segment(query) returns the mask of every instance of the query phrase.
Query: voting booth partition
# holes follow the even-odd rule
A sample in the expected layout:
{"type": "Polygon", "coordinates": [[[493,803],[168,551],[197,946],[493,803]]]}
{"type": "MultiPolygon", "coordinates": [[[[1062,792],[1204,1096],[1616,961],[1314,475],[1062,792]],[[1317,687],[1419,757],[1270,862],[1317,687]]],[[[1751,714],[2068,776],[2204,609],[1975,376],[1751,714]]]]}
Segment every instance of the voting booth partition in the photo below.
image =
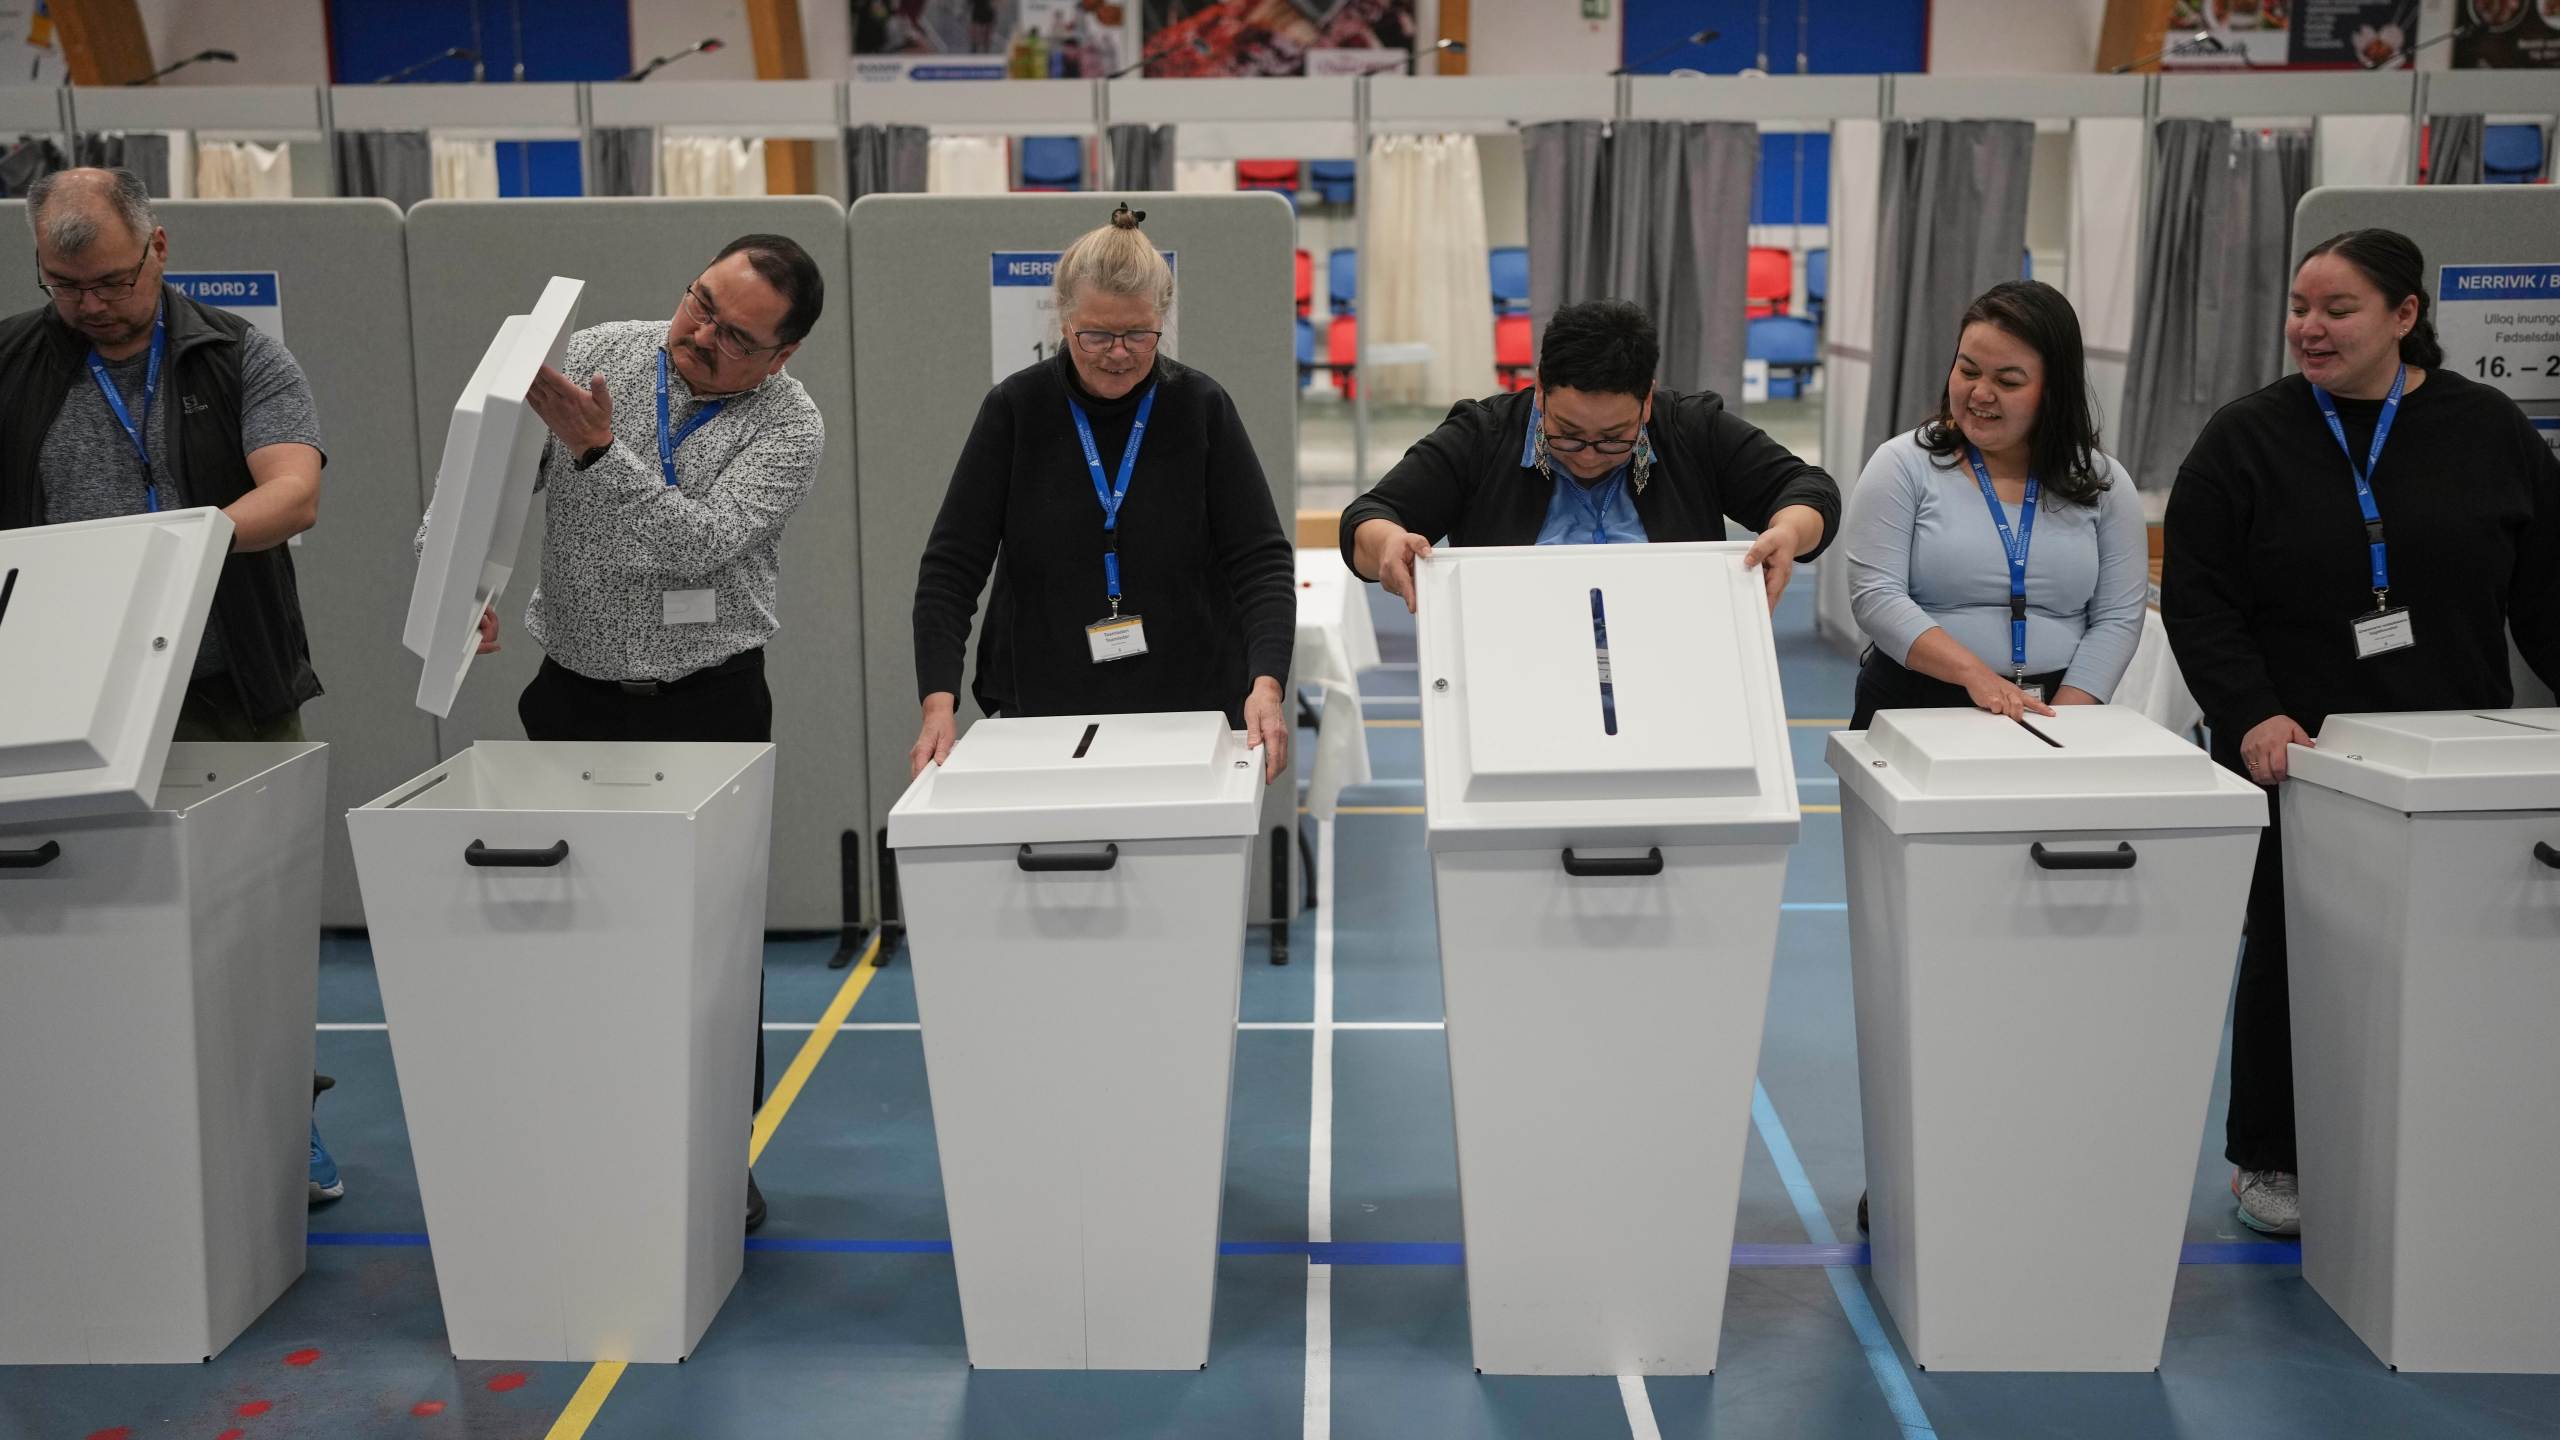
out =
{"type": "Polygon", "coordinates": [[[1716,1366],[1746,1139],[1787,859],[1800,819],[1768,606],[1740,543],[1442,549],[1420,563],[1418,623],[1428,843],[1432,854],[1475,1366],[1488,1374],[1705,1374],[1716,1366]],[[1575,1243],[1556,1243],[1558,1218],[1573,1217],[1575,1243]]]}
{"type": "Polygon", "coordinates": [[[1840,778],[1874,1282],[1915,1363],[1936,1370],[2150,1371],[2160,1363],[2254,855],[2269,812],[2265,792],[2128,707],[2064,706],[2020,722],[1966,708],[1883,711],[1865,732],[1834,732],[1826,759],[1840,778]],[[2023,1174],[2072,1197],[2080,1222],[2067,1227],[1996,1223],[2023,1174]]]}
{"type": "Polygon", "coordinates": [[[0,1050],[0,1365],[195,1363],[219,1354],[301,1275],[327,752],[319,743],[205,744],[170,741],[233,528],[220,511],[204,508],[0,532],[0,673],[12,678],[11,702],[0,710],[0,1050]]]}
{"type": "MultiPolygon", "coordinates": [[[[416,677],[398,649],[405,590],[384,580],[404,568],[422,507],[417,412],[407,398],[414,387],[403,224],[399,209],[377,198],[246,201],[162,201],[154,206],[168,235],[170,283],[205,303],[241,314],[284,341],[308,377],[325,454],[319,524],[293,542],[290,552],[314,665],[326,693],[302,709],[305,736],[330,745],[330,813],[340,813],[432,763],[437,755],[434,722],[409,704],[416,677]]],[[[321,923],[352,928],[365,923],[344,830],[333,822],[328,827],[321,923]]],[[[0,203],[0,264],[9,274],[35,274],[34,251],[21,200],[0,203]]]]}
{"type": "MultiPolygon", "coordinates": [[[[884,837],[888,809],[909,785],[908,754],[920,723],[911,620],[919,560],[959,454],[991,384],[1033,361],[1046,323],[1036,309],[1048,294],[1045,269],[1025,273],[1032,284],[996,284],[998,251],[1038,264],[1108,219],[1118,193],[1064,195],[864,197],[850,212],[851,250],[866,262],[855,267],[850,293],[858,431],[852,445],[861,501],[862,672],[868,710],[869,791],[874,831],[884,837]]],[[[1277,194],[1131,194],[1127,202],[1146,213],[1145,234],[1174,258],[1176,297],[1164,352],[1218,381],[1234,399],[1282,518],[1295,512],[1297,446],[1293,292],[1295,232],[1291,206],[1277,194]]],[[[1296,762],[1264,792],[1254,874],[1269,877],[1275,860],[1285,867],[1291,890],[1275,913],[1294,913],[1299,879],[1295,851],[1296,762]]],[[[1275,914],[1274,897],[1258,882],[1248,912],[1258,921],[1275,914]]],[[[880,914],[894,920],[895,880],[885,880],[880,914]]],[[[963,730],[979,715],[965,692],[959,698],[963,730]]]]}
{"type": "MultiPolygon", "coordinates": [[[[672,317],[684,288],[728,241],[754,231],[784,234],[808,249],[828,288],[825,313],[786,368],[804,384],[827,424],[827,442],[817,482],[783,533],[781,629],[768,648],[778,762],[767,928],[835,930],[849,922],[844,838],[863,834],[867,816],[861,664],[861,604],[850,559],[859,553],[852,475],[854,429],[843,211],[824,196],[703,200],[427,201],[408,213],[410,307],[418,322],[414,427],[423,437],[415,484],[432,487],[453,404],[505,316],[528,309],[554,274],[586,279],[579,324],[672,317]]],[[[536,496],[522,539],[514,582],[500,612],[501,652],[477,659],[450,716],[437,725],[439,753],[452,758],[476,741],[521,739],[515,701],[543,657],[522,626],[544,545],[543,505],[536,496]]],[[[410,669],[396,692],[405,701],[417,688],[410,669]]],[[[616,404],[648,404],[645,393],[616,404]]]]}

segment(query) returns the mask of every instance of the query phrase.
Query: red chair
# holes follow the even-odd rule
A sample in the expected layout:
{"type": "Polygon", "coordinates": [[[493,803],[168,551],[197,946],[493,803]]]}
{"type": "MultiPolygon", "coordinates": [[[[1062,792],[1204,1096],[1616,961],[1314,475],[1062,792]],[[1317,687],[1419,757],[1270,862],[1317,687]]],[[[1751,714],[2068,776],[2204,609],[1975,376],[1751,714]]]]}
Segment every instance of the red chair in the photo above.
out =
{"type": "Polygon", "coordinates": [[[1787,313],[1792,299],[1793,269],[1792,255],[1788,250],[1772,247],[1753,247],[1749,250],[1746,280],[1746,317],[1772,316],[1787,313]]]}
{"type": "Polygon", "coordinates": [[[1249,160],[1241,159],[1235,162],[1237,186],[1238,190],[1268,190],[1294,193],[1299,188],[1300,162],[1295,159],[1269,159],[1249,160]]]}
{"type": "Polygon", "coordinates": [[[1294,297],[1297,314],[1301,317],[1309,316],[1311,308],[1313,263],[1311,253],[1303,248],[1295,250],[1294,297]]]}
{"type": "Polygon", "coordinates": [[[1495,317],[1495,350],[1497,373],[1505,390],[1515,392],[1533,385],[1535,363],[1531,319],[1527,314],[1506,314],[1495,317]]]}
{"type": "Polygon", "coordinates": [[[1328,367],[1338,391],[1346,400],[1356,396],[1355,366],[1357,362],[1357,317],[1352,315],[1336,315],[1331,321],[1327,336],[1327,353],[1328,367]]]}

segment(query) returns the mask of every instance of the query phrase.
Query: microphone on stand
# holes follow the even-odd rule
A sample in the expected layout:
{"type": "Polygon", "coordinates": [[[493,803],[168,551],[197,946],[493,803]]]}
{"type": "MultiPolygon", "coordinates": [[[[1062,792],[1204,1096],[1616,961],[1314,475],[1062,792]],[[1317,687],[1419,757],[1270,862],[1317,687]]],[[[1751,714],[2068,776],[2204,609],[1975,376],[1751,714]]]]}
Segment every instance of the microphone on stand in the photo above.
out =
{"type": "Polygon", "coordinates": [[[621,83],[636,83],[644,80],[661,68],[699,53],[712,53],[724,48],[724,42],[716,37],[705,39],[685,49],[655,58],[642,67],[618,78],[621,83]]]}
{"type": "Polygon", "coordinates": [[[1102,78],[1106,80],[1118,79],[1142,70],[1148,65],[1186,48],[1198,55],[1207,56],[1211,50],[1205,39],[1195,36],[1185,45],[1174,45],[1143,52],[1139,59],[1106,74],[1102,78]]]}
{"type": "Polygon", "coordinates": [[[2235,52],[2209,31],[2199,30],[2153,54],[2123,63],[2110,69],[2109,74],[2116,75],[2128,73],[2145,66],[2155,64],[2173,55],[2192,52],[2211,53],[2241,53],[2245,65],[2245,52],[2235,52]]]}
{"type": "Polygon", "coordinates": [[[371,83],[386,84],[399,82],[432,66],[448,60],[462,60],[476,62],[480,59],[478,52],[467,47],[455,46],[396,71],[379,77],[371,83]]]}
{"type": "Polygon", "coordinates": [[[1708,45],[1720,37],[1720,31],[1713,28],[1700,30],[1659,48],[1634,61],[1625,63],[1609,72],[1610,76],[1621,76],[1634,73],[1684,48],[1708,45]]]}
{"type": "Polygon", "coordinates": [[[161,78],[200,62],[235,62],[239,59],[235,52],[221,49],[208,49],[164,67],[148,76],[124,82],[128,86],[141,86],[154,83],[161,78]]]}

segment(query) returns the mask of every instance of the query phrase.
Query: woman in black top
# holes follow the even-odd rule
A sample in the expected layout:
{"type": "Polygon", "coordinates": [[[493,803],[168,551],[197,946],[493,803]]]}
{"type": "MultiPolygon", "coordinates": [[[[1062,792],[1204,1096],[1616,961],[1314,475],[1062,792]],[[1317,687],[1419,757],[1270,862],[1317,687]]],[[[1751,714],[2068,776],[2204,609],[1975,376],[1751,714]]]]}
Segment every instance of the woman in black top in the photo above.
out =
{"type": "Polygon", "coordinates": [[[1286,764],[1287,726],[1281,698],[1290,667],[1296,611],[1293,552],[1232,399],[1213,379],[1156,353],[1174,282],[1169,267],[1125,206],[1062,253],[1054,277],[1063,341],[1058,354],[1012,375],[990,391],[961,454],[921,561],[912,620],[923,724],[911,754],[911,775],[946,758],[957,738],[956,697],[977,599],[992,568],[994,580],[972,693],[986,713],[1022,716],[1216,710],[1266,753],[1266,781],[1286,764]],[[1114,494],[1125,501],[1106,528],[1114,494]]]}
{"type": "MultiPolygon", "coordinates": [[[[2270,788],[2287,779],[2288,745],[2308,745],[2329,714],[2508,707],[2513,701],[2507,632],[2545,682],[2560,682],[2560,467],[2513,401],[2446,368],[2428,314],[2423,256],[2405,235],[2368,228],[2314,246],[2294,276],[2286,338],[2300,372],[2226,406],[2209,421],[2180,468],[2167,512],[2162,613],[2175,656],[2210,723],[2216,760],[2270,788]],[[2384,546],[2378,574],[2356,475],[2365,471],[2384,546]]],[[[2299,1228],[2280,835],[2272,824],[2261,840],[2234,1011],[2233,1070],[2226,1148],[2243,1222],[2274,1234],[2299,1228]]]]}
{"type": "Polygon", "coordinates": [[[1622,301],[1594,301],[1560,307],[1544,327],[1535,389],[1460,403],[1381,480],[1342,512],[1339,544],[1350,569],[1415,606],[1411,566],[1439,537],[1461,547],[1583,542],[1586,533],[1607,543],[1722,540],[1727,515],[1761,534],[1745,563],[1763,569],[1773,608],[1796,562],[1813,558],[1836,533],[1841,497],[1832,479],[1735,415],[1712,392],[1678,393],[1654,385],[1660,345],[1645,313],[1622,301]]]}

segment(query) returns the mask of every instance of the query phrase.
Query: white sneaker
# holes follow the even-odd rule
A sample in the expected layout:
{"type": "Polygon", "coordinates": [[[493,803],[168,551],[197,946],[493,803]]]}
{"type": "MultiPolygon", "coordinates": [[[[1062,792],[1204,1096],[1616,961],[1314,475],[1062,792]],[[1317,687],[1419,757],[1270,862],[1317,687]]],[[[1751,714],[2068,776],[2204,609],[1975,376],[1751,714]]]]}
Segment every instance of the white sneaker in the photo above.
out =
{"type": "Polygon", "coordinates": [[[2300,1212],[2297,1176],[2292,1172],[2235,1170],[2231,1187],[2237,1200],[2237,1216],[2243,1224],[2261,1233],[2278,1236],[2294,1236],[2300,1234],[2300,1212]]]}

